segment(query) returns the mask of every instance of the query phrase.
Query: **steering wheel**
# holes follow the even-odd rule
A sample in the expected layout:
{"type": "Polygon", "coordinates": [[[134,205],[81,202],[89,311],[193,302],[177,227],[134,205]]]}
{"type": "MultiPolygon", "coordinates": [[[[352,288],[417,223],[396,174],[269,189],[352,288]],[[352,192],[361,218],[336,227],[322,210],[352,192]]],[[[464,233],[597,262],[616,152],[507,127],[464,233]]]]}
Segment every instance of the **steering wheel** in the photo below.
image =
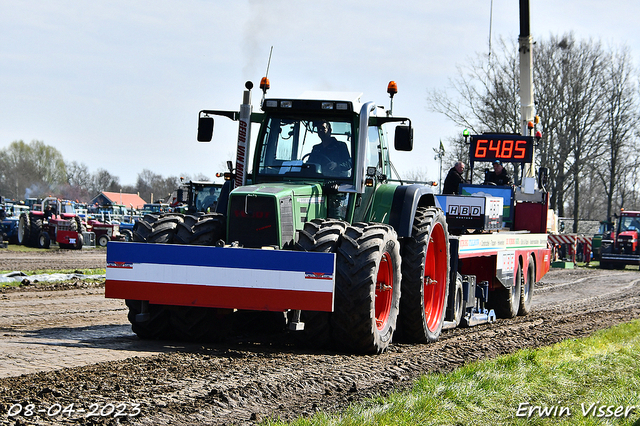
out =
{"type": "MultiPolygon", "coordinates": [[[[319,153],[316,153],[314,154],[322,160],[327,160],[324,162],[329,163],[334,162],[329,157],[323,154],[319,153]]],[[[309,159],[308,158],[311,154],[312,153],[307,153],[302,157],[302,161],[305,162],[305,159],[309,159]]]]}

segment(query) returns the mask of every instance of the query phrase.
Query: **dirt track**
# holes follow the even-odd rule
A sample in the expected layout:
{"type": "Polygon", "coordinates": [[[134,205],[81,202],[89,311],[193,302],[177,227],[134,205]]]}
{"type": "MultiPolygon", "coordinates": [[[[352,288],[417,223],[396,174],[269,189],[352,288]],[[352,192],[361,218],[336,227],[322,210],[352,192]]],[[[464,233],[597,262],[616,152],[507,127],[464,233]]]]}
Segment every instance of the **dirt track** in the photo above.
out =
{"type": "MultiPolygon", "coordinates": [[[[304,351],[293,344],[289,335],[241,336],[224,345],[186,345],[175,342],[143,342],[130,332],[123,301],[104,299],[102,286],[70,285],[68,290],[44,290],[33,287],[1,293],[0,330],[0,424],[64,424],[62,413],[55,415],[56,410],[73,404],[75,412],[69,416],[84,424],[170,424],[252,424],[269,416],[280,416],[283,420],[310,414],[320,409],[339,409],[354,401],[411,385],[413,379],[426,372],[451,370],[466,362],[512,352],[520,348],[547,345],[568,338],[586,336],[595,330],[640,317],[640,273],[636,271],[552,270],[539,285],[534,296],[534,312],[528,316],[467,329],[445,330],[439,343],[428,345],[392,345],[388,352],[378,357],[304,351]],[[32,416],[8,416],[9,410],[32,403],[35,411],[32,416]],[[90,416],[90,409],[96,410],[96,416],[90,416]]],[[[63,268],[88,268],[100,251],[82,252],[63,268]]],[[[29,269],[16,260],[15,267],[4,267],[11,261],[1,253],[0,269],[29,269]]],[[[43,262],[60,261],[45,254],[38,259],[43,262]]]]}

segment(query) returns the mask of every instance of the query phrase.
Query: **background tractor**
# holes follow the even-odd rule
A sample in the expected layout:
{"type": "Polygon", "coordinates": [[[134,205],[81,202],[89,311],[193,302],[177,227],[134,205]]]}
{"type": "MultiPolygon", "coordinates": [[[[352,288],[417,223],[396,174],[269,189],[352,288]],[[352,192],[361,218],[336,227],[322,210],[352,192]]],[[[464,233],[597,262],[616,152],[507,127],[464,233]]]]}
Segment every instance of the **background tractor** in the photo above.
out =
{"type": "Polygon", "coordinates": [[[610,233],[610,243],[602,247],[600,263],[600,267],[605,269],[618,268],[624,269],[626,265],[640,265],[640,245],[638,241],[640,230],[640,211],[628,211],[622,210],[616,220],[615,226],[610,233]]]}
{"type": "Polygon", "coordinates": [[[50,197],[43,199],[39,210],[35,210],[21,213],[19,217],[18,232],[18,243],[24,245],[41,248],[49,248],[52,241],[58,244],[60,248],[75,249],[81,249],[84,243],[83,231],[85,233],[86,228],[80,217],[73,213],[63,212],[63,206],[60,200],[50,197]]]}

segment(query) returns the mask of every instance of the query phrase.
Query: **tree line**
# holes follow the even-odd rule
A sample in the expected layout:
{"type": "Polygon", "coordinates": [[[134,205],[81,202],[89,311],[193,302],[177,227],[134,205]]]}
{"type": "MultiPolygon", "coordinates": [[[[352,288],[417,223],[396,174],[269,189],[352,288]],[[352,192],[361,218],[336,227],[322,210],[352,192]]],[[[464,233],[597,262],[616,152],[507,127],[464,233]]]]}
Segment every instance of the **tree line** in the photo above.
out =
{"type": "MultiPolygon", "coordinates": [[[[574,233],[580,220],[605,220],[623,208],[630,210],[640,210],[640,191],[637,178],[640,166],[636,154],[639,148],[640,130],[637,118],[640,114],[639,72],[635,69],[628,47],[606,46],[595,40],[578,40],[570,33],[538,41],[533,47],[534,96],[536,113],[542,120],[535,128],[543,133],[537,148],[536,167],[549,168],[550,206],[562,217],[574,217],[574,233]]],[[[460,66],[456,77],[451,79],[448,89],[430,89],[427,98],[429,110],[441,113],[461,128],[460,136],[450,138],[446,162],[452,165],[457,159],[468,162],[469,151],[461,132],[465,128],[476,134],[484,132],[520,133],[519,60],[518,43],[501,40],[497,50],[488,55],[477,54],[476,58],[460,66]]],[[[481,181],[481,170],[476,169],[474,182],[481,181]]]]}
{"type": "MultiPolygon", "coordinates": [[[[42,198],[50,196],[87,203],[102,191],[112,192],[135,193],[148,202],[167,198],[180,184],[180,177],[176,176],[164,177],[149,170],[145,169],[138,173],[135,185],[122,185],[119,178],[103,168],[91,173],[86,164],[74,161],[66,162],[61,154],[56,148],[47,145],[42,141],[33,141],[29,144],[22,141],[14,141],[7,148],[0,150],[0,196],[18,201],[28,198],[42,198]]],[[[190,179],[208,181],[208,177],[201,174],[193,176],[183,174],[186,181],[190,179]]]]}

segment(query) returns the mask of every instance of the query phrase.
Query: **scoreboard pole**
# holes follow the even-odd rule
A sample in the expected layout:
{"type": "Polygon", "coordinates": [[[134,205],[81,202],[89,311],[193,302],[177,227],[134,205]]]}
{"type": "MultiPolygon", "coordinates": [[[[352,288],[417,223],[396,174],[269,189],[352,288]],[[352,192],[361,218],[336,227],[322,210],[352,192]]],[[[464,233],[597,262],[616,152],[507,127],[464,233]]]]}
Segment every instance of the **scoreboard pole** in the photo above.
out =
{"type": "MultiPolygon", "coordinates": [[[[534,103],[533,80],[532,40],[530,32],[529,0],[520,0],[520,32],[519,41],[520,63],[520,87],[521,109],[521,134],[527,137],[529,132],[528,123],[534,120],[534,103]]],[[[532,162],[525,164],[524,177],[534,177],[532,162]]]]}

